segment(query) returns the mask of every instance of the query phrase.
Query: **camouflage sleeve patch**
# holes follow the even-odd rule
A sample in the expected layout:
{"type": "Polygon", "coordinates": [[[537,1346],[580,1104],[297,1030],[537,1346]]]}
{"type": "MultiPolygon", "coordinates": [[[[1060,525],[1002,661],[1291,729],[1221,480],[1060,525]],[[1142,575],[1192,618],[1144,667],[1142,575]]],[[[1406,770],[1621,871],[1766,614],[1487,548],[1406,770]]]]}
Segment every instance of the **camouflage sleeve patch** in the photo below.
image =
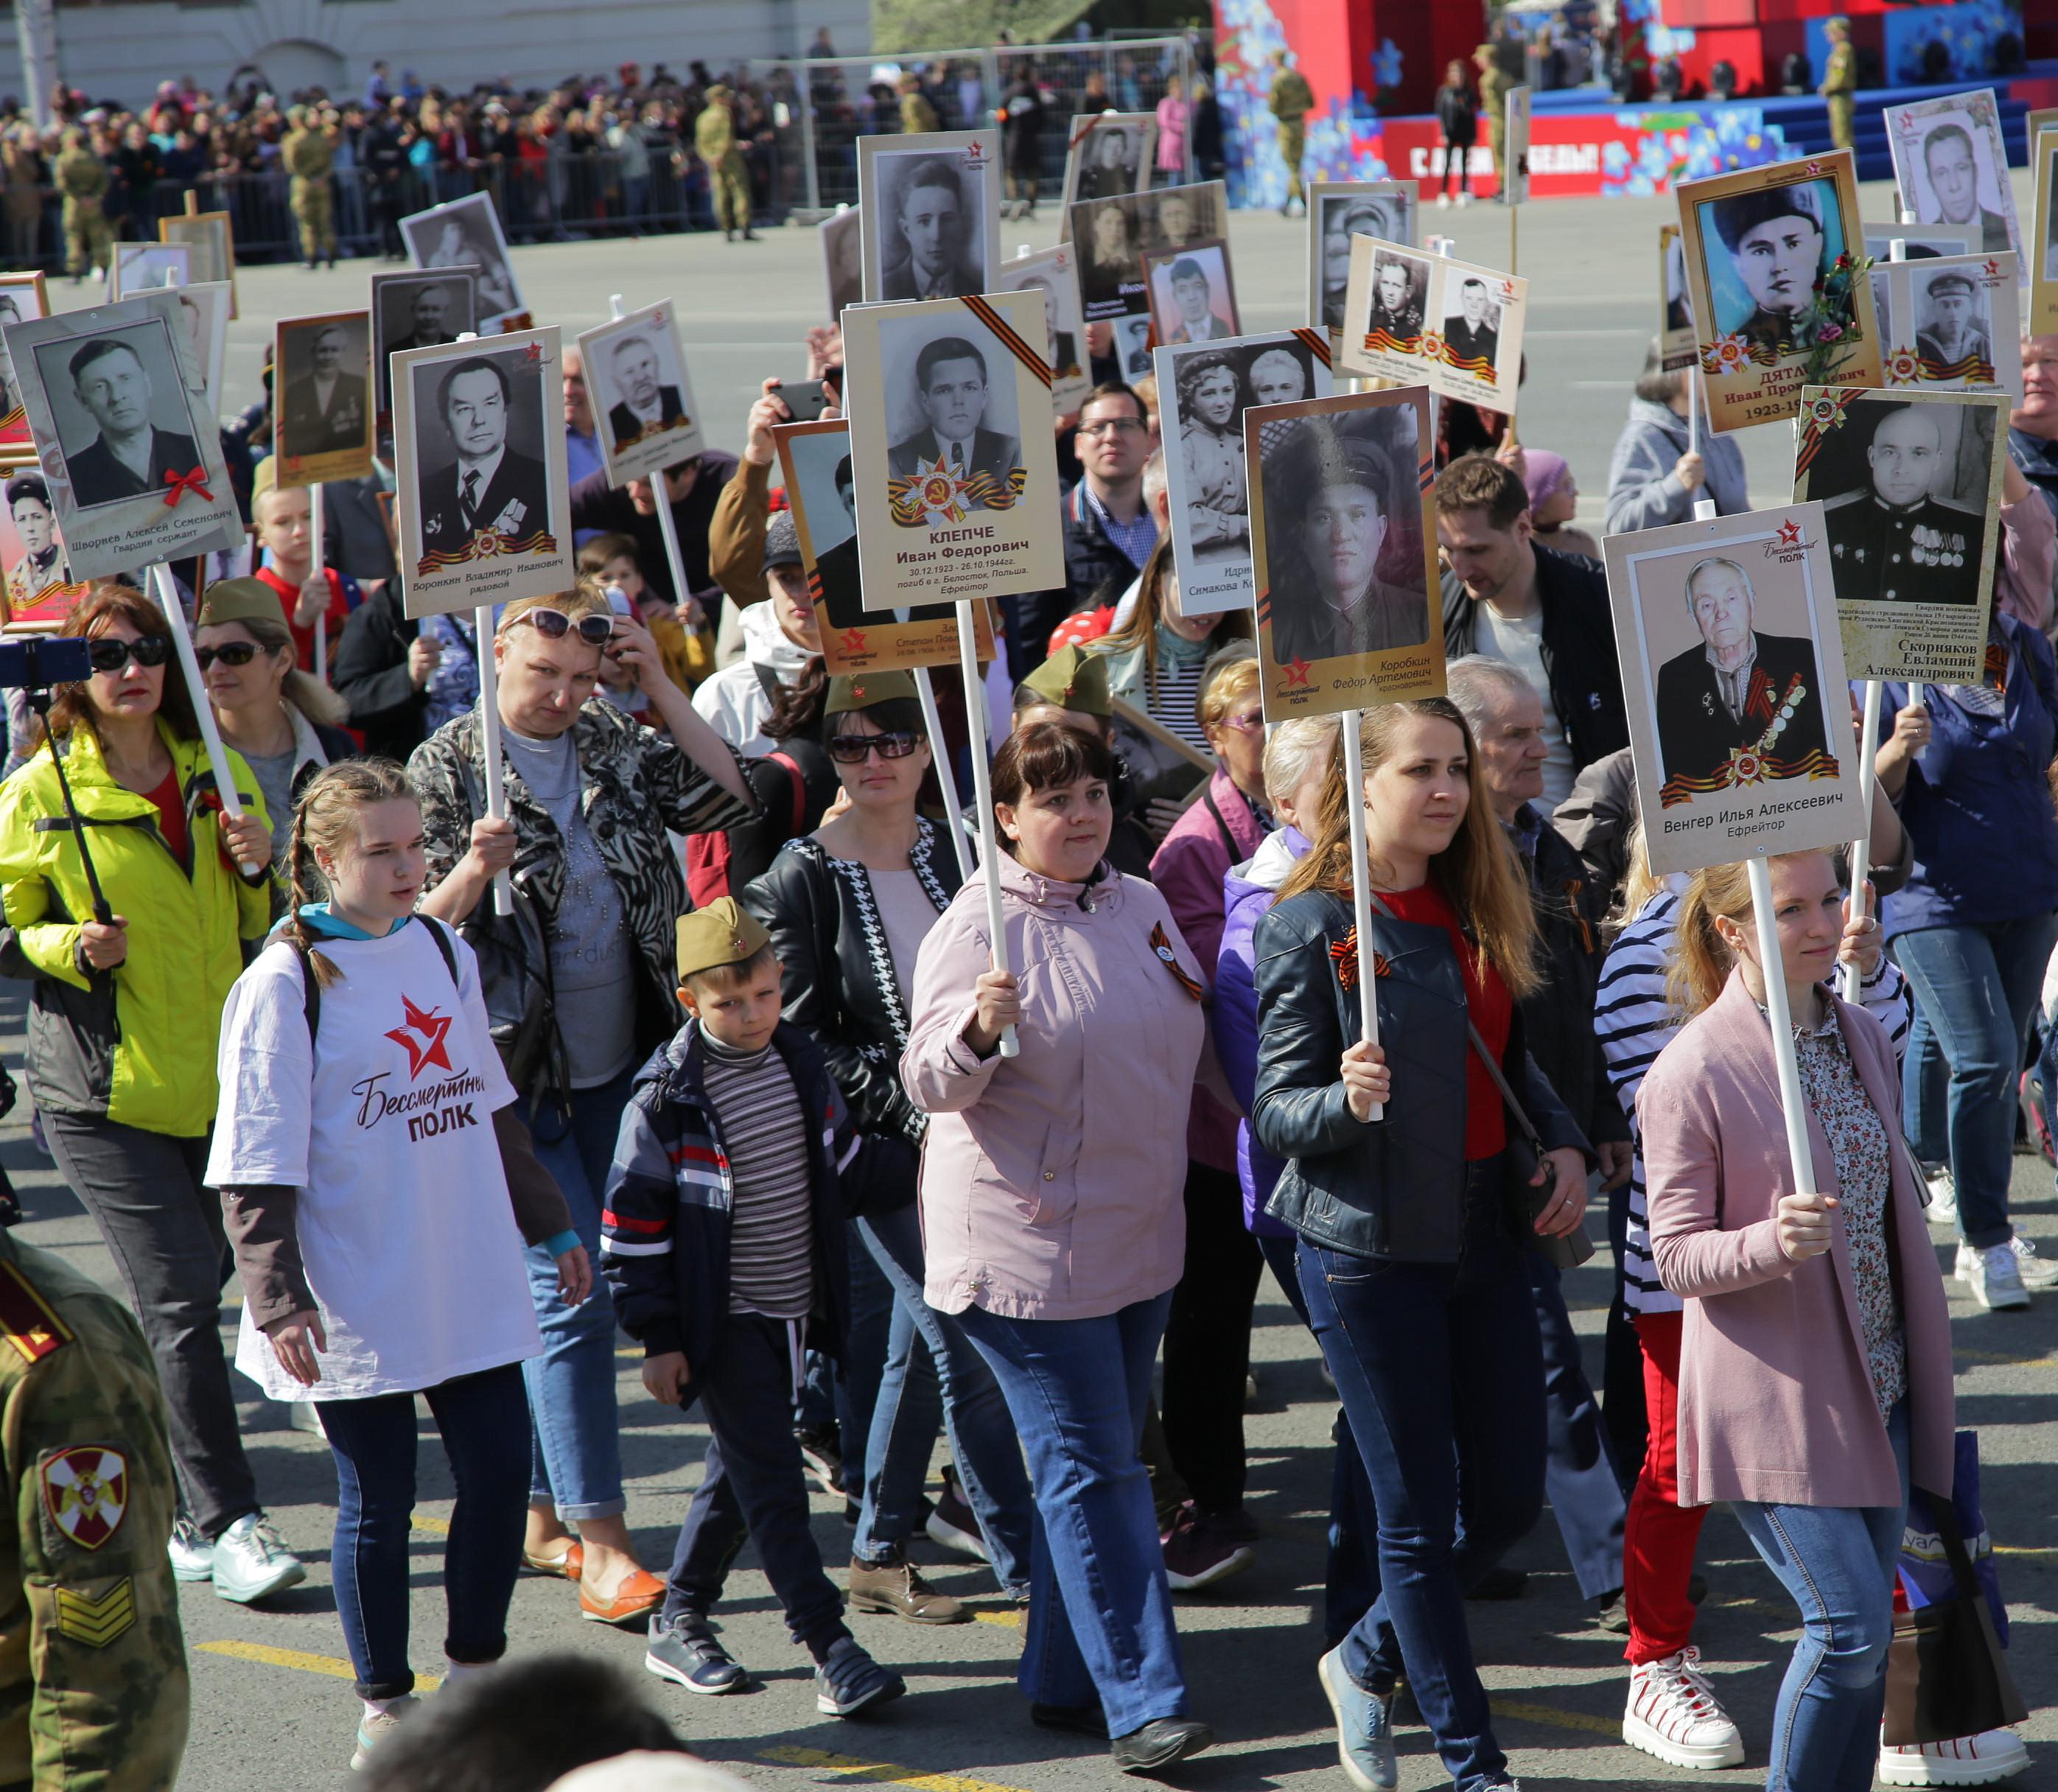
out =
{"type": "Polygon", "coordinates": [[[89,1647],[101,1650],[133,1627],[137,1615],[133,1578],[124,1575],[98,1595],[61,1585],[54,1589],[55,1627],[58,1634],[89,1647]]]}
{"type": "Polygon", "coordinates": [[[129,1506],[129,1469],[126,1456],[119,1450],[103,1445],[77,1445],[50,1453],[42,1460],[38,1472],[45,1511],[58,1530],[70,1542],[85,1550],[97,1550],[116,1535],[129,1506]]]}

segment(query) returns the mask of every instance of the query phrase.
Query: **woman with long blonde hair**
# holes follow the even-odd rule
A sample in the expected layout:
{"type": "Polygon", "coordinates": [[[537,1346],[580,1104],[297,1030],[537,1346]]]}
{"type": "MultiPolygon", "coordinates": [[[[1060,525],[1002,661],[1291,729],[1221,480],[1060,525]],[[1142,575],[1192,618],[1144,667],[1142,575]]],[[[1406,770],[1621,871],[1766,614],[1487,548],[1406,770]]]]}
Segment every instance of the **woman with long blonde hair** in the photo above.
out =
{"type": "Polygon", "coordinates": [[[1258,1143],[1286,1162],[1266,1210],[1297,1233],[1301,1287],[1372,1484],[1379,1515],[1381,1594],[1372,1609],[1319,1665],[1347,1776],[1361,1789],[1396,1784],[1391,1709],[1394,1683],[1405,1673],[1445,1766],[1466,1792],[1512,1786],[1473,1661],[1462,1602],[1464,1588],[1534,1524],[1542,1506],[1546,1432],[1542,1352],[1522,1254],[1532,1238],[1567,1233],[1583,1218],[1591,1151],[1524,1048],[1516,999],[1536,987],[1536,924],[1527,887],[1488,804],[1472,800],[1472,737],[1454,705],[1433,697],[1368,712],[1359,734],[1373,938],[1361,942],[1354,924],[1346,783],[1339,764],[1325,785],[1315,837],[1255,932],[1260,1043],[1252,1123],[1258,1143]],[[1359,978],[1376,979],[1380,1043],[1361,1039],[1359,978]],[[1541,1146],[1542,1162],[1509,1148],[1516,1138],[1541,1146]]]}

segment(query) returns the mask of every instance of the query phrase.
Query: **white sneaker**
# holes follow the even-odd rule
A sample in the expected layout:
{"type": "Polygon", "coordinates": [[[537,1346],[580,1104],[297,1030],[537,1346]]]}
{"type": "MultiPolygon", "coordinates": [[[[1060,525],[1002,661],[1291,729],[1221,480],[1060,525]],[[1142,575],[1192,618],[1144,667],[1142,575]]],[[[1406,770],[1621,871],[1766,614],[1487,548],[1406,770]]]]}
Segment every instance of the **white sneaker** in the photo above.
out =
{"type": "Polygon", "coordinates": [[[1457,203],[1461,208],[1469,206],[1473,201],[1473,197],[1468,190],[1460,192],[1457,203]]]}
{"type": "Polygon", "coordinates": [[[2026,1747],[2012,1731],[2000,1729],[1969,1737],[1922,1745],[1881,1745],[1877,1773],[1881,1783],[1889,1786],[1915,1787],[1982,1785],[2001,1781],[2021,1771],[2029,1764],[2026,1747]]]}
{"type": "Polygon", "coordinates": [[[1448,209],[1452,202],[1448,191],[1439,194],[1436,202],[1438,209],[1448,209]]]}
{"type": "Polygon", "coordinates": [[[213,1579],[216,1548],[199,1532],[191,1519],[182,1514],[177,1517],[169,1544],[168,1552],[176,1580],[196,1583],[213,1579]]]}
{"type": "Polygon", "coordinates": [[[1624,1742],[1673,1766],[1692,1769],[1712,1769],[1741,1765],[1745,1755],[1739,1731],[1722,1708],[1700,1667],[1699,1651],[1690,1646],[1675,1655],[1633,1667],[1622,1733],[1624,1742]]]}
{"type": "Polygon", "coordinates": [[[1930,1225],[1956,1227],[1959,1222],[1959,1210],[1953,1171],[1946,1164],[1926,1174],[1929,1199],[1925,1216],[1930,1225]]]}
{"type": "Polygon", "coordinates": [[[217,1540],[214,1547],[213,1578],[217,1595],[236,1603],[250,1603],[301,1583],[306,1577],[306,1568],[285,1547],[282,1539],[265,1514],[249,1513],[237,1520],[217,1540]]]}
{"type": "Polygon", "coordinates": [[[2008,1242],[2016,1257],[2020,1277],[2024,1288],[2033,1291],[2048,1289],[2058,1285],[2058,1261],[2045,1260],[2037,1254],[2037,1248],[2031,1239],[2017,1232],[2008,1242]]]}
{"type": "Polygon", "coordinates": [[[1989,1309],[2028,1308],[2032,1302],[2024,1285],[2018,1257],[2012,1242],[1976,1250],[1965,1247],[1972,1259],[1966,1267],[1965,1279],[1977,1302],[1989,1309]]]}

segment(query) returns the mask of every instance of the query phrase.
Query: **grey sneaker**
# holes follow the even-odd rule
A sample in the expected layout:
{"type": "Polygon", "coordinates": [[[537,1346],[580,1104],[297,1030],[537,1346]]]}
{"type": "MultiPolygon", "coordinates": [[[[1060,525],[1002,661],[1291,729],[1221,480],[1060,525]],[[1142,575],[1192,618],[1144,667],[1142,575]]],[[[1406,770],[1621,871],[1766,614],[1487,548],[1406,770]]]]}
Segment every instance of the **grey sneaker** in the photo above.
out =
{"type": "Polygon", "coordinates": [[[1325,1655],[1318,1663],[1318,1675],[1337,1726],[1339,1762],[1349,1782],[1361,1792],[1384,1792],[1397,1786],[1397,1764],[1391,1722],[1392,1694],[1382,1697],[1367,1692],[1351,1679],[1342,1661],[1341,1644],[1325,1655]]]}
{"type": "Polygon", "coordinates": [[[197,1583],[213,1579],[216,1547],[201,1534],[190,1518],[182,1514],[177,1518],[167,1549],[176,1580],[197,1583]]]}
{"type": "Polygon", "coordinates": [[[2044,1290],[2058,1285],[2058,1262],[2041,1258],[2033,1241],[2017,1232],[2008,1242],[2016,1258],[2018,1270],[2024,1287],[2032,1291],[2044,1290]]]}
{"type": "Polygon", "coordinates": [[[718,1695],[745,1691],[749,1683],[747,1671],[728,1655],[709,1630],[705,1619],[681,1615],[666,1627],[653,1617],[644,1664],[647,1671],[697,1695],[718,1695]]]}
{"type": "Polygon", "coordinates": [[[903,1695],[907,1690],[904,1678],[877,1663],[852,1638],[846,1637],[837,1642],[815,1673],[814,1687],[817,1711],[823,1715],[848,1718],[903,1695]]]}
{"type": "Polygon", "coordinates": [[[2031,1304],[2029,1294],[2024,1286],[2018,1258],[2011,1242],[1977,1250],[1966,1278],[1973,1296],[1981,1305],[1989,1309],[2028,1308],[2031,1304]]]}
{"type": "Polygon", "coordinates": [[[411,1693],[392,1700],[383,1712],[364,1714],[359,1725],[351,1765],[353,1770],[364,1769],[371,1754],[391,1732],[397,1725],[419,1709],[419,1701],[411,1693]]]}
{"type": "Polygon", "coordinates": [[[282,1538],[265,1515],[259,1512],[239,1517],[217,1541],[213,1552],[213,1579],[217,1595],[236,1603],[248,1603],[268,1597],[305,1580],[305,1567],[285,1548],[282,1538]]]}

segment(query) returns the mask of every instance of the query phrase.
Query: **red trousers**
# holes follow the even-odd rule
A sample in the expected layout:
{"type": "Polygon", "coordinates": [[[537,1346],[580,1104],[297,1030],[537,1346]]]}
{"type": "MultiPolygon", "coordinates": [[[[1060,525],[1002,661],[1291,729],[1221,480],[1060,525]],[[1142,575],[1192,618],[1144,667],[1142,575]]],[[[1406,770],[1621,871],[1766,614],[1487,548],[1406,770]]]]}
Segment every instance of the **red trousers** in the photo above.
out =
{"type": "Polygon", "coordinates": [[[1707,1508],[1683,1508],[1679,1505],[1677,1476],[1679,1373],[1683,1313],[1675,1311],[1636,1315],[1635,1323],[1642,1350],[1649,1432],[1643,1464],[1628,1504],[1624,1538],[1623,1598],[1631,1630],[1626,1659],[1635,1666],[1668,1656],[1684,1647],[1690,1639],[1694,1611],[1687,1591],[1698,1538],[1707,1508]]]}

